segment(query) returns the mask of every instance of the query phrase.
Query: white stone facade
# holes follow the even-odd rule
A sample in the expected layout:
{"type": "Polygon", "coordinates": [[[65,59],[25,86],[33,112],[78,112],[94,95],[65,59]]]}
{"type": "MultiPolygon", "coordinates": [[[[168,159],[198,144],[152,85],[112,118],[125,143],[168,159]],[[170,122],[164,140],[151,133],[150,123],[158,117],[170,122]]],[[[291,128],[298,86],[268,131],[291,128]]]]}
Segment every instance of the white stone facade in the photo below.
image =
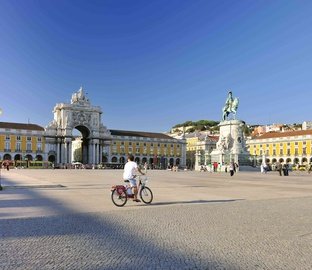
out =
{"type": "Polygon", "coordinates": [[[107,129],[101,122],[101,116],[102,112],[100,107],[91,105],[89,100],[86,97],[82,88],[80,88],[79,91],[73,94],[71,100],[71,104],[64,103],[56,104],[53,111],[54,115],[54,120],[45,128],[46,146],[46,150],[49,160],[53,161],[57,164],[66,164],[72,162],[72,141],[74,140],[73,131],[74,129],[78,129],[82,133],[83,141],[82,151],[83,153],[83,163],[92,164],[98,164],[102,162],[103,147],[110,144],[111,138],[110,132],[107,129]]]}

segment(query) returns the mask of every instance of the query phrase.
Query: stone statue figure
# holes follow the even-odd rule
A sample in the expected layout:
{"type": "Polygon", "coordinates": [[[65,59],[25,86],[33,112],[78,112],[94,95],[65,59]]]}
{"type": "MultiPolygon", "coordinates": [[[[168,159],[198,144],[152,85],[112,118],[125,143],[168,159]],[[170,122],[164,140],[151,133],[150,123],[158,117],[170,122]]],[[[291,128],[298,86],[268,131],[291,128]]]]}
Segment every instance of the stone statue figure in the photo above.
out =
{"type": "Polygon", "coordinates": [[[222,119],[223,121],[226,120],[226,119],[230,113],[233,113],[234,117],[234,119],[237,111],[237,110],[239,102],[239,99],[235,97],[236,98],[233,98],[232,93],[233,92],[229,91],[228,96],[226,100],[225,105],[223,108],[223,114],[222,119]]]}
{"type": "Polygon", "coordinates": [[[77,92],[72,94],[71,103],[72,104],[86,105],[90,105],[90,103],[88,99],[86,97],[82,87],[80,87],[80,88],[77,92]]]}

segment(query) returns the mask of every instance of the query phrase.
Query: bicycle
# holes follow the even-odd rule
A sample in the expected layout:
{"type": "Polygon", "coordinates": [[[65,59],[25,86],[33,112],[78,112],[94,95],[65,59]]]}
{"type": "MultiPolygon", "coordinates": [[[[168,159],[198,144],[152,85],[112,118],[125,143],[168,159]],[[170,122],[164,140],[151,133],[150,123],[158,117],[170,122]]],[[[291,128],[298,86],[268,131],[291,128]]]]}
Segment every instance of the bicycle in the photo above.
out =
{"type": "MultiPolygon", "coordinates": [[[[127,202],[128,198],[134,198],[134,193],[133,195],[132,189],[129,183],[129,180],[125,180],[123,181],[127,183],[123,185],[113,185],[111,189],[111,198],[113,203],[118,207],[123,207],[127,202]]],[[[149,204],[152,202],[153,198],[153,194],[150,188],[145,185],[148,181],[147,176],[143,177],[139,176],[138,193],[141,199],[145,204],[149,204]]]]}

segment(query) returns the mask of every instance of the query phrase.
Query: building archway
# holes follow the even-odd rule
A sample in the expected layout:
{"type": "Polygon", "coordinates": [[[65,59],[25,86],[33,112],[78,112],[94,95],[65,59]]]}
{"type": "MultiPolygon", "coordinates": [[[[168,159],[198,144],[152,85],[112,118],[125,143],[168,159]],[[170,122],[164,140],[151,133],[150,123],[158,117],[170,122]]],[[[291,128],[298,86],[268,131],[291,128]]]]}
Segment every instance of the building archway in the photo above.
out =
{"type": "Polygon", "coordinates": [[[180,165],[180,158],[177,158],[176,160],[176,164],[177,166],[180,165]]]}
{"type": "Polygon", "coordinates": [[[3,156],[3,160],[11,160],[12,159],[10,154],[6,154],[3,156]]]}
{"type": "Polygon", "coordinates": [[[282,159],[281,157],[279,160],[280,163],[283,163],[284,161],[283,157],[282,159]]]}
{"type": "Polygon", "coordinates": [[[125,157],[120,157],[119,159],[119,163],[120,163],[124,164],[125,162],[125,157]]]}
{"type": "Polygon", "coordinates": [[[75,162],[80,162],[84,164],[86,164],[93,163],[88,159],[90,159],[89,154],[89,149],[88,145],[89,145],[90,132],[89,128],[84,125],[77,125],[79,126],[75,126],[72,132],[73,138],[72,143],[71,160],[75,162]]]}
{"type": "Polygon", "coordinates": [[[142,158],[142,162],[143,164],[147,163],[147,158],[145,157],[142,158]]]}
{"type": "Polygon", "coordinates": [[[15,161],[22,160],[22,158],[21,154],[16,154],[14,157],[14,159],[15,161]]]}
{"type": "Polygon", "coordinates": [[[55,155],[51,154],[50,156],[49,154],[48,161],[54,163],[56,160],[55,155]]]}
{"type": "Polygon", "coordinates": [[[286,163],[291,163],[291,158],[287,158],[286,161],[286,163]]]}
{"type": "Polygon", "coordinates": [[[141,158],[137,157],[136,156],[135,161],[137,164],[140,164],[140,159],[141,158]]]}
{"type": "Polygon", "coordinates": [[[43,159],[42,155],[36,155],[35,159],[38,161],[43,161],[43,159]]]}
{"type": "Polygon", "coordinates": [[[302,159],[302,164],[307,163],[308,159],[305,157],[303,158],[302,159]]]}
{"type": "Polygon", "coordinates": [[[28,154],[25,156],[25,158],[26,160],[30,161],[34,160],[33,159],[32,155],[28,154]]]}
{"type": "Polygon", "coordinates": [[[277,159],[275,158],[273,158],[272,161],[273,164],[277,162],[277,159]]]}
{"type": "Polygon", "coordinates": [[[113,163],[117,163],[117,157],[113,156],[115,157],[112,157],[111,162],[113,163]]]}
{"type": "Polygon", "coordinates": [[[299,159],[298,158],[294,158],[294,164],[299,164],[299,159]]]}
{"type": "Polygon", "coordinates": [[[169,163],[171,168],[174,164],[174,158],[170,158],[169,163]]]}

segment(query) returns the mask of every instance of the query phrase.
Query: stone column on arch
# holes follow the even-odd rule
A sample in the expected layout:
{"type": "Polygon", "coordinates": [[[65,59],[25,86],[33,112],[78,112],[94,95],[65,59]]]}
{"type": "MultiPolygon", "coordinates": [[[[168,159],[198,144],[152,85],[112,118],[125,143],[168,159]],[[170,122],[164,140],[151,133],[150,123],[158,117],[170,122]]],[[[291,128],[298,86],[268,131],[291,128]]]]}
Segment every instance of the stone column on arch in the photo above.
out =
{"type": "Polygon", "coordinates": [[[98,143],[95,143],[95,155],[94,153],[95,159],[95,164],[98,164],[98,143]]]}
{"type": "Polygon", "coordinates": [[[94,145],[93,139],[90,139],[88,146],[88,155],[89,153],[88,158],[88,162],[89,164],[93,164],[93,143],[94,145]]]}
{"type": "Polygon", "coordinates": [[[65,142],[63,141],[61,141],[60,146],[61,146],[60,149],[60,156],[61,158],[60,163],[65,163],[66,155],[65,142]]]}
{"type": "Polygon", "coordinates": [[[99,163],[102,163],[102,157],[103,147],[102,143],[100,143],[99,148],[99,163]]]}
{"type": "Polygon", "coordinates": [[[69,144],[69,150],[68,163],[72,163],[72,142],[70,139],[69,144]]]}
{"type": "Polygon", "coordinates": [[[57,138],[56,149],[56,163],[59,164],[60,162],[60,144],[57,138]]]}
{"type": "Polygon", "coordinates": [[[93,140],[92,149],[92,164],[96,164],[95,155],[96,155],[95,148],[96,144],[95,140],[93,140]]]}
{"type": "Polygon", "coordinates": [[[64,154],[64,163],[71,163],[71,138],[66,137],[64,140],[65,151],[64,154]]]}

